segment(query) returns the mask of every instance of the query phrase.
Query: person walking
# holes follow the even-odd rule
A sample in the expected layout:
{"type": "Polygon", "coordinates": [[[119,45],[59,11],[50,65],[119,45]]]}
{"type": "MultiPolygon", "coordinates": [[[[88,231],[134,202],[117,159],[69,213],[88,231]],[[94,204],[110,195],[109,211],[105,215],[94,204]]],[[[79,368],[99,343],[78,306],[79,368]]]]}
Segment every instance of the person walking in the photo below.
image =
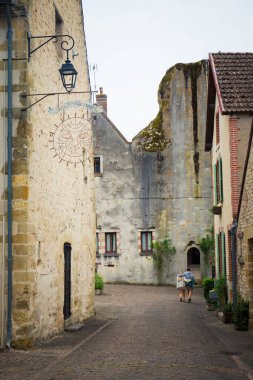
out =
{"type": "Polygon", "coordinates": [[[182,271],[181,270],[177,276],[177,288],[179,291],[180,302],[185,302],[185,288],[184,275],[182,271]]]}
{"type": "Polygon", "coordinates": [[[189,266],[186,271],[183,273],[183,277],[188,296],[188,300],[189,304],[191,302],[192,294],[194,286],[195,281],[193,273],[191,272],[189,266]]]}

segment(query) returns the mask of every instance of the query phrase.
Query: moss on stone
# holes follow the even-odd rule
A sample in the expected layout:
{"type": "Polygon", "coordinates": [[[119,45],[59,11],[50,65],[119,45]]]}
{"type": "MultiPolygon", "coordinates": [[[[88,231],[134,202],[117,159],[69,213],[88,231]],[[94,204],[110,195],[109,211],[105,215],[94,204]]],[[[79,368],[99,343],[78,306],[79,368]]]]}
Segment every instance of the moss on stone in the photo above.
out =
{"type": "Polygon", "coordinates": [[[153,121],[151,121],[149,125],[139,133],[138,138],[139,138],[138,145],[140,148],[146,151],[150,152],[154,152],[163,151],[166,147],[168,145],[168,141],[166,140],[163,128],[163,111],[161,107],[156,117],[153,121]]]}

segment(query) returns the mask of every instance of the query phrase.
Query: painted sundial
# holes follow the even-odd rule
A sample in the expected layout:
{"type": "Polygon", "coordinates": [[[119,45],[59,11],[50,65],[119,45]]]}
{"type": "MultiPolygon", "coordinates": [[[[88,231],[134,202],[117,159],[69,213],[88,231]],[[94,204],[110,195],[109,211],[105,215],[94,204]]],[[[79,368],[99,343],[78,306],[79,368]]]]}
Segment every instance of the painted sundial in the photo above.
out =
{"type": "Polygon", "coordinates": [[[64,112],[61,117],[58,124],[54,124],[55,128],[55,132],[50,132],[51,139],[50,141],[53,145],[52,149],[54,149],[56,153],[54,157],[58,157],[60,162],[64,161],[68,164],[72,164],[83,163],[87,159],[89,159],[89,152],[92,152],[92,143],[93,145],[92,133],[90,123],[87,119],[86,113],[75,114],[71,116],[64,112]]]}

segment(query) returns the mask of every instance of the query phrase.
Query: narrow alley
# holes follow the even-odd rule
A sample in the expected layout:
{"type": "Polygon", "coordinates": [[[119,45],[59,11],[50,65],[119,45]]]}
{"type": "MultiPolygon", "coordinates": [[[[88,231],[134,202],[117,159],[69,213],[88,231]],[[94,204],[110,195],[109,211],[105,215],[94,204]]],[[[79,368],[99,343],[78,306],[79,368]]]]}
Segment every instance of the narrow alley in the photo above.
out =
{"type": "Polygon", "coordinates": [[[73,327],[74,332],[68,331],[35,348],[25,351],[12,350],[0,352],[0,379],[11,380],[80,380],[117,380],[178,379],[178,377],[196,379],[218,379],[223,380],[230,379],[253,379],[253,333],[235,331],[232,325],[225,325],[211,312],[206,310],[202,289],[195,289],[192,303],[180,303],[177,296],[177,290],[173,287],[135,286],[119,285],[105,285],[104,294],[96,297],[96,316],[85,323],[81,330],[78,325],[73,327]]]}

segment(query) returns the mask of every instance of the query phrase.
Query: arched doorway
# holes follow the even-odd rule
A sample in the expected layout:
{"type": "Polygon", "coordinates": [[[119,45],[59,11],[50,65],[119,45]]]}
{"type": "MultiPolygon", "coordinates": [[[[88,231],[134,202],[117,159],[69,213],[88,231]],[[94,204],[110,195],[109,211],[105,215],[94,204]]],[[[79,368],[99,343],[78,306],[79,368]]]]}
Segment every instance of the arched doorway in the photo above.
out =
{"type": "Polygon", "coordinates": [[[187,253],[187,266],[198,265],[200,266],[200,251],[195,247],[193,247],[189,249],[187,253]]]}
{"type": "Polygon", "coordinates": [[[187,252],[187,267],[190,267],[191,271],[194,275],[195,281],[197,283],[201,283],[201,279],[200,262],[200,253],[199,249],[195,247],[191,247],[187,252]]]}

